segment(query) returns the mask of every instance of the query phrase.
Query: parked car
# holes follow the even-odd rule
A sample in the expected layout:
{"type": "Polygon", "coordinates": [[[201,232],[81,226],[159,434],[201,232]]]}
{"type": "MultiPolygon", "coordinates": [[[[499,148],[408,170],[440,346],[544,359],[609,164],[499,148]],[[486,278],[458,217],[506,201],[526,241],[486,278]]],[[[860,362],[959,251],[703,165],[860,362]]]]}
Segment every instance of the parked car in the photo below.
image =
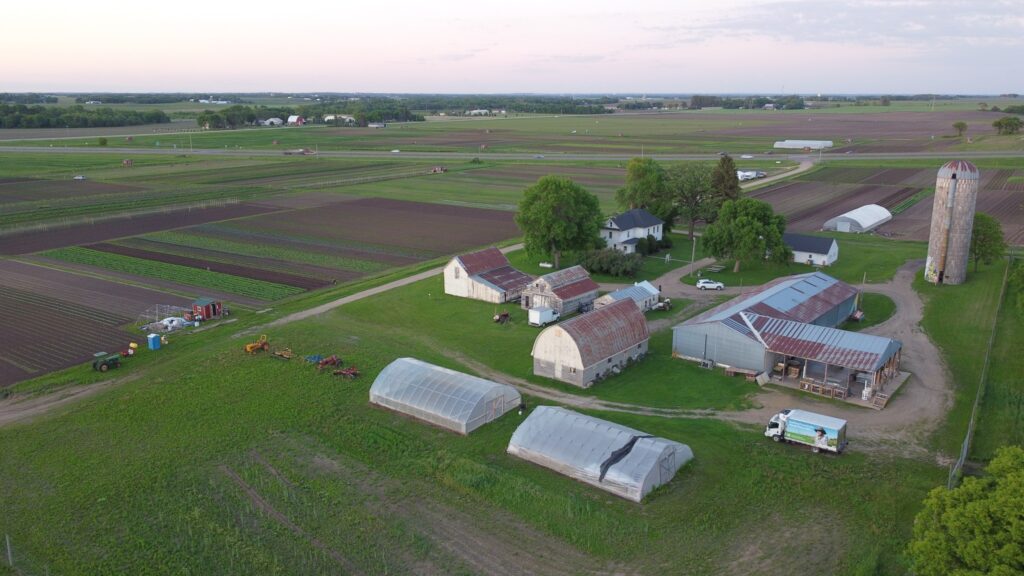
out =
{"type": "Polygon", "coordinates": [[[73,175],[73,180],[86,180],[86,177],[83,175],[75,175],[74,177],[73,175]]]}
{"type": "Polygon", "coordinates": [[[740,157],[743,159],[752,159],[753,157],[754,156],[749,154],[745,154],[740,157]]]}
{"type": "Polygon", "coordinates": [[[701,290],[717,290],[722,291],[726,286],[721,282],[705,278],[697,280],[696,287],[701,290]]]}

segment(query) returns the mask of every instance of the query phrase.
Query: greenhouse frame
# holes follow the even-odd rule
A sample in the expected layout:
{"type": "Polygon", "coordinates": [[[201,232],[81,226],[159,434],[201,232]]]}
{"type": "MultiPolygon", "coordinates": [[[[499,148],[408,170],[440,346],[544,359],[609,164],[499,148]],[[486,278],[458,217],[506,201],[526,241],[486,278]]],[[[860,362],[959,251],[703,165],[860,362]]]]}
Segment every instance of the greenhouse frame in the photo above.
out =
{"type": "Polygon", "coordinates": [[[516,388],[431,364],[412,358],[399,358],[384,368],[376,378],[370,389],[370,402],[465,435],[521,405],[522,399],[516,388]]]}
{"type": "Polygon", "coordinates": [[[559,407],[541,406],[536,408],[514,433],[507,449],[508,453],[635,502],[640,502],[650,491],[672,479],[681,466],[693,458],[693,451],[685,444],[651,436],[640,431],[559,407]]]}

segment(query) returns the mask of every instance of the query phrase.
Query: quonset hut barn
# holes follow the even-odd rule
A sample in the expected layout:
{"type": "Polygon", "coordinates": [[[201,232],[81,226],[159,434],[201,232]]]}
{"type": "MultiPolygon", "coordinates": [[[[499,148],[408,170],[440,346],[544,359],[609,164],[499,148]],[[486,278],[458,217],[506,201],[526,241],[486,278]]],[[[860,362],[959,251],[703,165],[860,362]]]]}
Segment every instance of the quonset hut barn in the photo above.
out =
{"type": "Polygon", "coordinates": [[[869,204],[830,219],[824,223],[823,230],[831,231],[861,233],[869,231],[891,220],[893,215],[884,207],[874,204],[869,204]]]}
{"type": "Polygon", "coordinates": [[[370,389],[370,402],[465,435],[522,404],[520,393],[510,386],[493,382],[411,358],[399,358],[384,368],[378,375],[370,389]]]}
{"type": "Polygon", "coordinates": [[[616,372],[645,355],[648,349],[649,333],[645,317],[632,299],[624,299],[550,327],[543,330],[535,340],[531,354],[534,360],[534,374],[586,388],[610,372],[616,372]]]}
{"type": "Polygon", "coordinates": [[[960,284],[965,281],[969,256],[974,216],[980,176],[978,169],[968,161],[951,161],[941,167],[937,174],[930,230],[928,252],[925,271],[925,280],[937,284],[960,284]]]}
{"type": "Polygon", "coordinates": [[[693,451],[685,444],[652,436],[630,428],[558,407],[540,406],[517,428],[508,445],[508,453],[638,503],[653,489],[670,481],[682,465],[693,458],[693,451]]]}
{"type": "Polygon", "coordinates": [[[899,373],[902,343],[890,338],[846,331],[835,328],[856,312],[858,293],[853,287],[820,272],[779,279],[686,321],[673,329],[673,354],[678,357],[710,363],[752,373],[769,373],[774,380],[799,383],[802,388],[844,399],[853,395],[868,399],[899,373]]]}

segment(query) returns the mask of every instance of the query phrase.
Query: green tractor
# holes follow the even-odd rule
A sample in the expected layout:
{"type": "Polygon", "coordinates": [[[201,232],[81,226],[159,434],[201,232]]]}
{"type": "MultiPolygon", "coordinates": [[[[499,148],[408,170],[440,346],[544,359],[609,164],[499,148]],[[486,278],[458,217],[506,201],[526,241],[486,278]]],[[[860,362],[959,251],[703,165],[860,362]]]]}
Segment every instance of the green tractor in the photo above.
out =
{"type": "Polygon", "coordinates": [[[92,365],[93,369],[102,372],[106,372],[112,368],[119,368],[121,365],[121,356],[118,354],[109,354],[105,352],[98,352],[94,354],[94,359],[92,365]]]}

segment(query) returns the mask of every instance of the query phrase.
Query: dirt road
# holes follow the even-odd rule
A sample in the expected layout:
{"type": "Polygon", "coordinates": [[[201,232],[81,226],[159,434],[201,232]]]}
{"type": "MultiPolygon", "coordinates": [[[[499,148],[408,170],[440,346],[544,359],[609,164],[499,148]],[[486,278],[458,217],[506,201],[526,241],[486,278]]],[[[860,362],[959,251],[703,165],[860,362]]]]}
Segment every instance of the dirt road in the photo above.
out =
{"type": "Polygon", "coordinates": [[[134,374],[123,377],[104,381],[93,384],[68,388],[47,395],[23,397],[16,394],[0,401],[0,427],[27,420],[91,396],[124,383],[137,379],[142,374],[134,374]]]}

